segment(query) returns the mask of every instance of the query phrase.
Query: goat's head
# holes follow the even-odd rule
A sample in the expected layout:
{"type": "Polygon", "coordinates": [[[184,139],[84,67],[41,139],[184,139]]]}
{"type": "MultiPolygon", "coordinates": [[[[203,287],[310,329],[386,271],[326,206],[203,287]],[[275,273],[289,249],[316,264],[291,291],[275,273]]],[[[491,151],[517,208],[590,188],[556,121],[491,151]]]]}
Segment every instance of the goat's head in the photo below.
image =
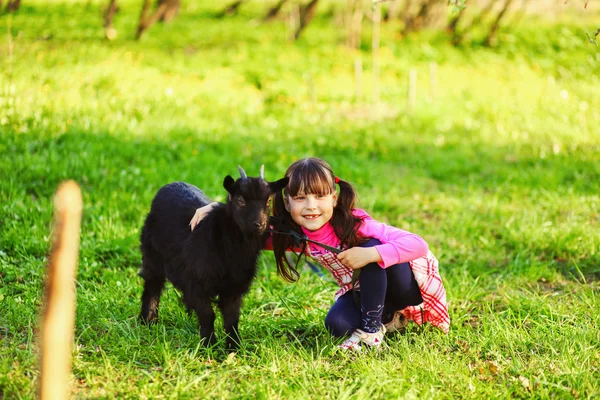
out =
{"type": "Polygon", "coordinates": [[[235,180],[229,175],[225,177],[223,185],[229,194],[227,202],[227,209],[229,213],[234,219],[244,234],[261,234],[265,232],[267,228],[271,200],[271,196],[275,193],[282,190],[287,184],[289,179],[288,177],[283,178],[274,182],[269,182],[264,179],[264,164],[261,168],[260,177],[248,177],[242,167],[238,166],[240,174],[240,178],[235,180]]]}

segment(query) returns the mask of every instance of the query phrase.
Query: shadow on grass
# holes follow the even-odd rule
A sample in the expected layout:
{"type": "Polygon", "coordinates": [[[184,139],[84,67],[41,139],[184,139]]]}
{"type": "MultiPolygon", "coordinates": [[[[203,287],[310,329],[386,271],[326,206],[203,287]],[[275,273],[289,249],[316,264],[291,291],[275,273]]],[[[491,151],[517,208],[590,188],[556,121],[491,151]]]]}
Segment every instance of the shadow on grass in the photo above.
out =
{"type": "MultiPolygon", "coordinates": [[[[30,207],[46,210],[57,185],[64,179],[73,179],[80,183],[84,196],[85,208],[82,232],[82,251],[89,257],[125,268],[137,254],[139,228],[157,189],[168,182],[179,180],[188,181],[200,187],[211,197],[223,200],[222,178],[228,174],[234,174],[238,163],[251,172],[266,164],[266,176],[280,175],[291,161],[281,161],[282,137],[274,134],[271,139],[247,136],[241,140],[232,135],[217,135],[201,139],[189,131],[171,132],[166,138],[135,138],[127,141],[111,135],[72,131],[56,138],[37,134],[8,134],[2,139],[13,158],[4,165],[8,178],[2,181],[5,206],[1,211],[3,228],[14,229],[14,236],[31,234],[14,222],[17,204],[24,202],[30,207]],[[100,240],[98,229],[104,229],[107,223],[122,231],[119,237],[110,237],[110,232],[100,240]]],[[[319,144],[309,139],[305,145],[294,143],[294,148],[300,156],[310,154],[321,156],[334,165],[352,163],[347,176],[367,176],[371,187],[386,187],[390,183],[380,172],[398,168],[413,183],[423,179],[436,181],[435,187],[426,189],[463,201],[474,195],[500,199],[525,198],[529,195],[558,199],[576,194],[587,196],[596,195],[596,182],[600,181],[600,165],[584,153],[541,159],[525,155],[514,155],[512,148],[490,147],[479,142],[466,145],[434,147],[408,138],[391,140],[385,153],[365,135],[355,135],[352,147],[346,141],[319,144]]],[[[583,257],[566,248],[560,250],[552,241],[544,245],[530,243],[525,247],[501,229],[489,238],[505,248],[504,254],[526,251],[569,277],[582,274],[598,279],[598,255],[592,253],[583,257]],[[577,260],[576,268],[569,257],[577,260]]],[[[501,222],[502,216],[478,215],[470,229],[477,237],[489,235],[488,226],[501,222]]],[[[25,249],[30,253],[43,258],[47,250],[44,240],[40,240],[25,249]]],[[[8,254],[23,250],[23,243],[3,238],[2,246],[8,254]]],[[[480,246],[474,239],[456,237],[471,246],[480,246]]],[[[536,197],[522,207],[536,210],[536,197]]],[[[443,227],[444,218],[442,214],[438,222],[445,231],[452,233],[452,227],[443,227]]],[[[504,263],[497,260],[488,260],[492,264],[504,263]]],[[[459,258],[452,263],[463,264],[459,258]]]]}

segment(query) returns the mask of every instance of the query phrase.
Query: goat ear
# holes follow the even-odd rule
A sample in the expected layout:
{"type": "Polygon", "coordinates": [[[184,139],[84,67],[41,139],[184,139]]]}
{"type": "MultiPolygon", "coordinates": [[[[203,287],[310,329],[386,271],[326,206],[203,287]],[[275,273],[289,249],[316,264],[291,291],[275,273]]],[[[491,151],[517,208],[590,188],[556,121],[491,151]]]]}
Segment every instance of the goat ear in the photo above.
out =
{"type": "Polygon", "coordinates": [[[289,177],[285,177],[275,182],[269,182],[269,186],[270,190],[274,193],[276,193],[280,191],[287,185],[289,181],[289,177]]]}
{"type": "Polygon", "coordinates": [[[235,180],[229,175],[225,177],[223,183],[223,187],[231,194],[232,194],[234,190],[235,180]]]}

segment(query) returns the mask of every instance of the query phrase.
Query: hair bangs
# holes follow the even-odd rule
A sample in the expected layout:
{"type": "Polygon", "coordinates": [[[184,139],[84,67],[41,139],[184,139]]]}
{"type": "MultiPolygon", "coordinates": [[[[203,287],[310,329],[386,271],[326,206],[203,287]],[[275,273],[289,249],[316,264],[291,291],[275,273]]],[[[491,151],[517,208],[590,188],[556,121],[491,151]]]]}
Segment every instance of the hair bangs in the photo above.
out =
{"type": "Polygon", "coordinates": [[[318,163],[308,162],[299,163],[289,170],[289,175],[290,181],[284,190],[287,195],[294,196],[301,194],[310,194],[327,195],[335,192],[335,188],[333,178],[331,172],[318,163]]]}

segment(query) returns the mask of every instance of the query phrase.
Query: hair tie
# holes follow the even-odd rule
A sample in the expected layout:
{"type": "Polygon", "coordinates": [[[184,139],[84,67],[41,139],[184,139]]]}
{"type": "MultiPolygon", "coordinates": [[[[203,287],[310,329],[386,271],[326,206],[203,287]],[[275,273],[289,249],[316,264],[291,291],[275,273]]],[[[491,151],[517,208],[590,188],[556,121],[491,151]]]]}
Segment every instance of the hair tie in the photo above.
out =
{"type": "Polygon", "coordinates": [[[335,179],[334,179],[336,184],[339,184],[340,180],[340,178],[336,176],[335,175],[335,179]]]}

